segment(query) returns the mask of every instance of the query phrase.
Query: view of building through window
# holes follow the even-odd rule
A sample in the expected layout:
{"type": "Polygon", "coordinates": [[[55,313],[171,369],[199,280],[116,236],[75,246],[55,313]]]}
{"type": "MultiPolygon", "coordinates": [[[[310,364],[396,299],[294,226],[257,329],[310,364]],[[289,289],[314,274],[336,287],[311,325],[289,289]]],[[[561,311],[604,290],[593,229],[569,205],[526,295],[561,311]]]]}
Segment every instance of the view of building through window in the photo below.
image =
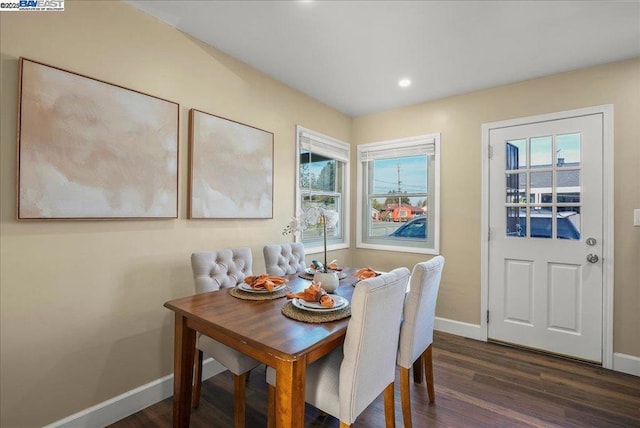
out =
{"type": "Polygon", "coordinates": [[[401,140],[366,144],[358,146],[360,167],[358,172],[361,188],[363,206],[361,216],[361,239],[357,244],[363,248],[368,248],[430,253],[437,249],[438,203],[437,193],[439,174],[438,170],[439,134],[428,135],[401,140]]]}
{"type": "MultiPolygon", "coordinates": [[[[418,216],[427,216],[427,162],[426,155],[388,159],[373,160],[369,166],[369,174],[372,179],[370,183],[373,191],[369,194],[372,221],[371,236],[386,236],[392,234],[404,223],[418,216]]],[[[422,237],[426,238],[426,230],[423,229],[422,237]]]]}
{"type": "Polygon", "coordinates": [[[581,136],[578,132],[570,134],[543,136],[526,139],[511,140],[506,142],[506,192],[505,207],[507,236],[523,238],[529,237],[534,238],[580,239],[581,220],[581,136]]]}

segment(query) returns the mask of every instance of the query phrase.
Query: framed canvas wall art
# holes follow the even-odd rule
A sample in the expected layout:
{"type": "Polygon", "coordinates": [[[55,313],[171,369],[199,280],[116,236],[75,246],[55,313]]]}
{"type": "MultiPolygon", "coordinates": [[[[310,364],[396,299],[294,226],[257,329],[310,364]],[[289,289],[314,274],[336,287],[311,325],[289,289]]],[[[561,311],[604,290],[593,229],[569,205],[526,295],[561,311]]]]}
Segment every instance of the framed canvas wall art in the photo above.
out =
{"type": "Polygon", "coordinates": [[[17,219],[117,219],[140,218],[178,218],[178,148],[179,104],[170,101],[27,59],[21,57],[18,119],[17,180],[17,219]]]}
{"type": "Polygon", "coordinates": [[[274,138],[273,133],[191,108],[190,115],[189,149],[189,198],[188,215],[190,219],[235,218],[273,218],[273,150],[274,138]]]}

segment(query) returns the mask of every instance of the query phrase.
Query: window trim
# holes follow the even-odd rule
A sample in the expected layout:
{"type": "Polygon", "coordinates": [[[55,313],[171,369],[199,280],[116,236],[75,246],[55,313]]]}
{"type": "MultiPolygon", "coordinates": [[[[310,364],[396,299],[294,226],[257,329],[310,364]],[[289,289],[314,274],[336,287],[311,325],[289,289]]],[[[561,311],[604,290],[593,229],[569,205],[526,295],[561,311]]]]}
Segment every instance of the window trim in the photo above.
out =
{"type": "Polygon", "coordinates": [[[440,240],[440,160],[440,133],[434,133],[417,136],[357,145],[357,200],[361,202],[356,205],[356,248],[420,254],[431,254],[436,255],[440,254],[439,244],[440,240]],[[363,189],[364,183],[362,153],[366,151],[371,152],[395,151],[399,153],[411,153],[415,149],[426,144],[433,144],[433,153],[427,153],[434,156],[434,172],[435,182],[433,191],[435,198],[433,209],[435,213],[433,248],[425,248],[401,246],[390,242],[389,244],[369,243],[363,241],[364,216],[363,209],[366,205],[367,196],[363,189]]]}
{"type": "MultiPolygon", "coordinates": [[[[302,192],[300,188],[300,152],[302,148],[308,148],[306,140],[310,140],[320,145],[321,150],[315,152],[332,158],[343,163],[343,173],[344,179],[342,192],[342,210],[340,219],[342,230],[342,242],[327,242],[327,251],[346,249],[350,248],[350,169],[351,147],[349,144],[331,137],[298,125],[296,125],[296,140],[295,195],[295,213],[300,213],[302,209],[302,192]]],[[[325,250],[322,244],[307,247],[308,244],[303,242],[301,236],[295,234],[295,242],[301,242],[305,244],[305,254],[312,254],[321,253],[325,250]]]]}

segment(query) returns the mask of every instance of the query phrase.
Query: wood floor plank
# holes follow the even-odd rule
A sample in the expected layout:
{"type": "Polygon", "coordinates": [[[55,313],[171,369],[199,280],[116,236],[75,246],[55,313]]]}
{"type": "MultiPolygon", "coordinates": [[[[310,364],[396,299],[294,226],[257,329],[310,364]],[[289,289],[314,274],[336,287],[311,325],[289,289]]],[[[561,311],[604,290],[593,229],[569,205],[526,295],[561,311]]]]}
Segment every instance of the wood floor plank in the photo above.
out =
{"type": "MultiPolygon", "coordinates": [[[[439,376],[446,387],[463,392],[470,397],[484,400],[486,403],[518,410],[519,412],[545,420],[551,424],[559,424],[564,420],[565,414],[563,406],[552,401],[544,394],[536,395],[537,389],[526,386],[524,382],[520,383],[502,380],[493,376],[482,373],[477,373],[472,382],[456,382],[453,374],[445,373],[439,376]]],[[[440,385],[436,381],[436,386],[440,385]]]]}
{"type": "MultiPolygon", "coordinates": [[[[498,428],[531,427],[594,428],[640,428],[640,377],[615,372],[590,364],[493,343],[488,343],[437,332],[434,337],[433,356],[436,402],[429,403],[426,387],[411,382],[411,402],[414,427],[442,427],[453,428],[484,427],[498,428]]],[[[233,427],[233,376],[225,372],[203,382],[200,407],[192,412],[191,427],[233,427]]],[[[246,427],[251,428],[266,427],[267,391],[264,365],[252,371],[246,393],[246,427]]],[[[172,402],[170,397],[110,426],[114,428],[172,427],[172,402]]],[[[354,423],[352,427],[375,428],[384,426],[384,402],[380,395],[354,423]]],[[[316,409],[306,405],[305,427],[322,428],[338,428],[339,422],[331,416],[321,417],[316,409]]],[[[396,426],[402,426],[399,386],[395,386],[396,426]]]]}

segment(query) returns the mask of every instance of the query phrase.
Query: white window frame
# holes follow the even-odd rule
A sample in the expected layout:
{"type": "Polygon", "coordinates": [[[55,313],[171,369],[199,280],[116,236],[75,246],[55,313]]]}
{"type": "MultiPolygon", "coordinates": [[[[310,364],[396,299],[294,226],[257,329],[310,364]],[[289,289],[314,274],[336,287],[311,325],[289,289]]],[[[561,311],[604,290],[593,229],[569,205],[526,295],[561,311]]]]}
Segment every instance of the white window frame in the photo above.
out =
{"type": "MultiPolygon", "coordinates": [[[[342,201],[339,221],[342,232],[342,239],[337,241],[335,239],[327,241],[327,250],[329,251],[349,248],[350,224],[349,218],[350,208],[350,145],[344,142],[312,130],[296,125],[296,167],[295,171],[296,195],[295,201],[296,209],[296,213],[302,212],[302,192],[300,188],[300,155],[301,149],[311,149],[315,153],[334,159],[343,163],[343,179],[341,197],[342,201]]],[[[311,243],[305,243],[305,254],[323,253],[324,248],[321,242],[308,246],[311,243]]],[[[301,237],[297,235],[295,237],[296,242],[303,242],[301,237]]]]}
{"type": "Polygon", "coordinates": [[[357,150],[357,200],[361,202],[357,206],[356,248],[423,254],[439,254],[440,204],[440,133],[429,134],[406,138],[358,145],[357,150]],[[433,248],[429,247],[405,246],[398,245],[396,241],[386,244],[365,242],[363,238],[363,229],[371,214],[363,212],[363,208],[368,206],[364,180],[363,161],[373,153],[379,158],[386,158],[407,156],[417,151],[424,150],[424,154],[428,154],[428,151],[433,151],[434,161],[433,165],[435,182],[432,191],[434,196],[432,212],[436,215],[433,220],[434,233],[433,248]]]}

